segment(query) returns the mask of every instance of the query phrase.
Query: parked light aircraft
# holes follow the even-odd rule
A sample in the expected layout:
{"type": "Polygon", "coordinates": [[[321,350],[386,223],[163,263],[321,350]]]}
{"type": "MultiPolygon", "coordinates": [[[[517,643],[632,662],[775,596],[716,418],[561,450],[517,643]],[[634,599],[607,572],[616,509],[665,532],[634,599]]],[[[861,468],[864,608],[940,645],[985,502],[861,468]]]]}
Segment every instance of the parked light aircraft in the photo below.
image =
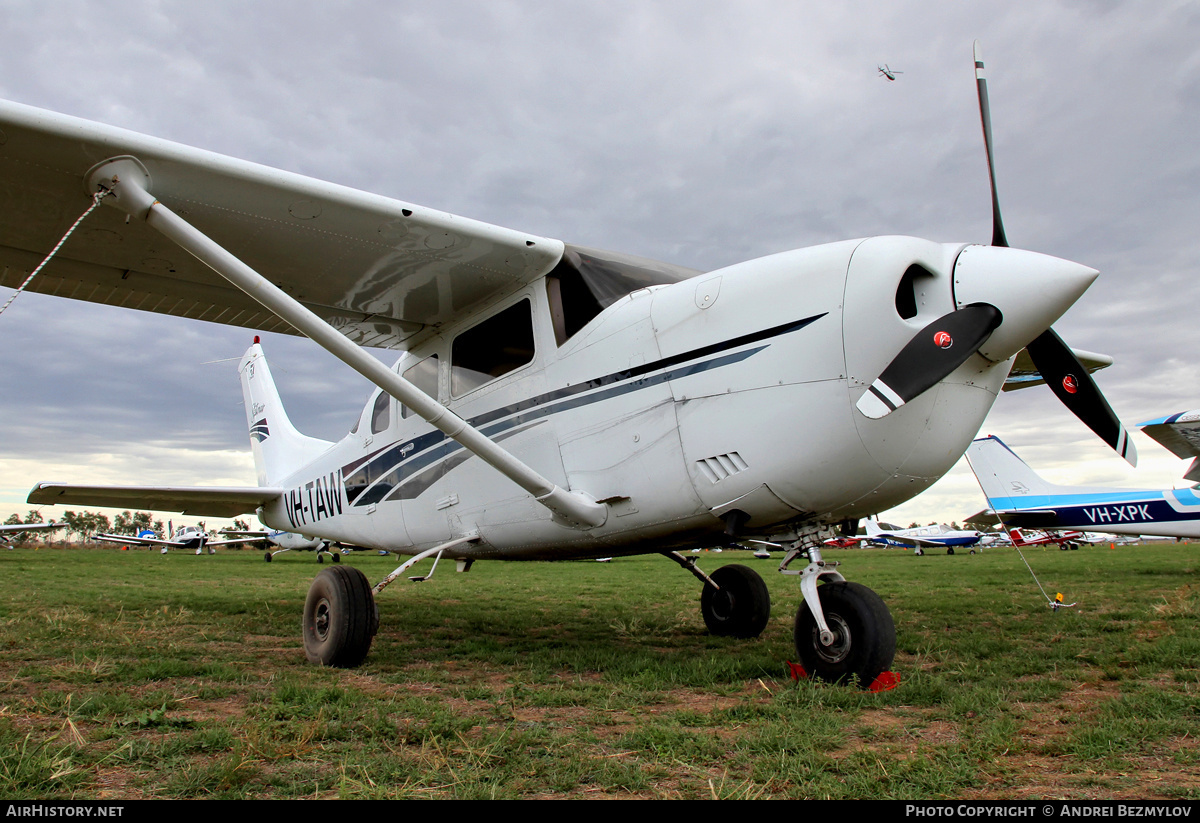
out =
{"type": "Polygon", "coordinates": [[[325,554],[328,554],[334,564],[340,562],[341,554],[330,550],[331,542],[323,538],[308,536],[291,532],[276,530],[259,530],[257,531],[223,531],[222,534],[232,537],[248,538],[261,544],[279,547],[273,550],[267,549],[264,555],[265,562],[271,562],[276,554],[292,551],[316,551],[318,563],[323,563],[325,554]]]}
{"type": "Polygon", "coordinates": [[[65,528],[68,523],[35,523],[33,524],[22,524],[0,525],[0,542],[15,542],[21,539],[26,533],[36,531],[50,531],[65,528]]]}
{"type": "Polygon", "coordinates": [[[1077,544],[1085,541],[1085,533],[1074,530],[1065,531],[1027,530],[1012,528],[1008,531],[1013,546],[1022,548],[1040,545],[1057,545],[1062,549],[1077,548],[1077,544]]]}
{"type": "Polygon", "coordinates": [[[873,237],[784,252],[707,273],[582,247],[490,225],[22,105],[0,103],[1,259],[4,285],[20,283],[92,197],[103,204],[28,288],[54,294],[309,336],[378,386],[348,436],[333,444],[299,434],[283,410],[260,344],[251,345],[239,365],[259,486],[203,489],[38,484],[30,501],[114,505],[232,516],[253,512],[268,526],[413,556],[375,587],[347,563],[321,571],[308,593],[303,624],[306,653],[313,662],[350,667],[364,660],[378,625],[375,597],[394,578],[423,557],[454,559],[461,571],[478,559],[575,559],[662,552],[703,582],[699,605],[713,633],[749,638],[762,632],[771,611],[768,590],[757,572],[736,563],[705,574],[687,549],[755,538],[785,547],[779,571],[799,576],[803,600],[793,629],[801,664],[817,678],[869,682],[891,665],[896,640],[892,617],[880,597],[821,558],[822,542],[865,515],[908,501],[951,468],[973,438],[1022,348],[1067,405],[1125,458],[1135,459],[1122,426],[1073,352],[1049,328],[1098,274],[1089,267],[1008,246],[998,206],[984,68],[976,46],[976,77],[993,203],[992,244],[943,243],[908,237],[873,237]],[[358,346],[403,348],[391,370],[358,346]]]}
{"type": "MultiPolygon", "coordinates": [[[[967,450],[968,461],[997,517],[1008,526],[1061,530],[1072,529],[1130,535],[1152,535],[1174,537],[1200,537],[1200,496],[1195,489],[1148,490],[1085,486],[1065,486],[1048,483],[998,438],[991,436],[975,440],[967,450]]],[[[1155,425],[1171,426],[1158,420],[1142,424],[1148,430],[1155,425]]]]}
{"type": "Polygon", "coordinates": [[[217,540],[210,537],[202,522],[199,526],[183,526],[173,532],[168,528],[169,538],[160,538],[151,531],[146,531],[136,536],[112,534],[96,534],[94,540],[132,545],[157,546],[164,555],[171,549],[195,550],[195,554],[202,555],[206,549],[208,554],[215,554],[216,546],[237,545],[253,542],[254,538],[227,539],[217,540]]]}
{"type": "Polygon", "coordinates": [[[877,520],[872,518],[866,520],[865,526],[868,539],[879,544],[914,548],[914,554],[922,555],[927,548],[945,548],[948,555],[953,555],[956,548],[969,548],[980,542],[984,535],[980,532],[973,530],[954,530],[945,525],[934,525],[897,530],[882,530],[877,520]]]}

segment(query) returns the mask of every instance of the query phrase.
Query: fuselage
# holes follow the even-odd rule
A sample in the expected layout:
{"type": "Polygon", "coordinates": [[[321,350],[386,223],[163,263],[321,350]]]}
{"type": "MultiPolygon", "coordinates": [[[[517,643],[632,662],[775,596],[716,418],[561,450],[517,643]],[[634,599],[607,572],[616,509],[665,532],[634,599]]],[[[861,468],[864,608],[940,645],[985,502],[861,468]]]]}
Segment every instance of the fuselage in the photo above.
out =
{"type": "Polygon", "coordinates": [[[1008,527],[1057,530],[1070,529],[1118,534],[1200,538],[1200,496],[1194,488],[1170,489],[1140,489],[1057,485],[1045,481],[998,438],[990,436],[972,442],[966,455],[991,507],[1008,527]]]}
{"type": "Polygon", "coordinates": [[[853,405],[898,350],[931,321],[955,309],[953,275],[962,246],[902,237],[882,237],[837,243],[773,255],[676,282],[632,291],[563,339],[559,290],[546,278],[536,279],[490,309],[424,340],[401,357],[394,368],[553,482],[608,505],[604,525],[583,530],[557,521],[524,491],[392,399],[373,394],[352,432],[301,469],[275,483],[290,490],[259,515],[270,527],[408,553],[472,533],[480,540],[455,551],[466,555],[537,559],[630,554],[706,545],[722,540],[732,516],[741,535],[785,535],[804,525],[834,523],[891,508],[923,491],[953,466],[977,432],[1012,364],[976,354],[939,384],[884,419],[866,419],[853,405]]]}

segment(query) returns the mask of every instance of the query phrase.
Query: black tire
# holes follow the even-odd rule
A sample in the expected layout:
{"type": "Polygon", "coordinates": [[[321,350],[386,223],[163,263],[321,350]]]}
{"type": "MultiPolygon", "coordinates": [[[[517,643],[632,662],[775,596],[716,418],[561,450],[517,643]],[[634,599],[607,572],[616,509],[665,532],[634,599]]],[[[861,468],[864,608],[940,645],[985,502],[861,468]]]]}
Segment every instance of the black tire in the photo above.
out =
{"type": "Polygon", "coordinates": [[[330,552],[331,562],[336,564],[341,562],[341,555],[335,552],[330,552]]]}
{"type": "Polygon", "coordinates": [[[320,565],[324,563],[324,558],[322,554],[318,552],[317,557],[317,561],[320,565]]]}
{"type": "Polygon", "coordinates": [[[272,552],[267,551],[264,556],[264,560],[268,563],[272,562],[273,556],[272,552]]]}
{"type": "Polygon", "coordinates": [[[795,646],[803,667],[812,676],[828,682],[839,683],[856,678],[861,688],[868,688],[878,675],[890,669],[895,653],[896,638],[893,620],[885,602],[872,590],[858,583],[838,582],[822,584],[817,590],[826,621],[836,637],[829,648],[821,645],[816,621],[806,602],[802,604],[796,616],[794,631],[795,646]]]}
{"type": "Polygon", "coordinates": [[[743,638],[753,638],[761,634],[770,617],[770,595],[765,583],[757,572],[746,566],[734,564],[721,567],[709,576],[718,585],[720,591],[707,584],[703,588],[701,598],[701,610],[706,626],[713,635],[743,638]]]}
{"type": "Polygon", "coordinates": [[[947,555],[954,556],[955,552],[953,547],[948,547],[947,550],[947,555]]]}
{"type": "Polygon", "coordinates": [[[322,570],[313,581],[306,599],[302,627],[306,656],[310,662],[332,667],[351,668],[360,664],[366,657],[378,627],[378,615],[371,587],[364,574],[353,566],[339,565],[322,570]]]}

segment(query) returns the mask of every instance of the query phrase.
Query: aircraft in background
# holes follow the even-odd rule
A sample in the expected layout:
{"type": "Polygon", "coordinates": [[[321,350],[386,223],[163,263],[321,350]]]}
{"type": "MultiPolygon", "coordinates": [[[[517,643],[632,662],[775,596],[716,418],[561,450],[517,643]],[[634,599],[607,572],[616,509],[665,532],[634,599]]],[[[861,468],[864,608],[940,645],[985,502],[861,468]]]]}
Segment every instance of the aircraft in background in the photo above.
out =
{"type": "MultiPolygon", "coordinates": [[[[1173,537],[1200,537],[1200,495],[1192,488],[1161,490],[1130,489],[1090,486],[1068,486],[1052,484],[1042,478],[997,437],[989,436],[974,441],[965,454],[994,514],[1008,527],[1057,530],[1070,529],[1129,535],[1151,535],[1173,537]]],[[[1141,425],[1171,427],[1167,417],[1141,425]]],[[[1162,436],[1163,432],[1159,430],[1149,434],[1162,436]]],[[[1185,421],[1182,426],[1190,426],[1193,421],[1185,421]]],[[[1200,456],[1200,452],[1191,451],[1192,456],[1200,456]]]]}
{"type": "Polygon", "coordinates": [[[878,544],[914,548],[914,554],[922,555],[927,548],[945,548],[948,555],[953,555],[956,548],[970,548],[979,543],[984,536],[981,532],[973,530],[953,530],[944,524],[904,529],[883,530],[876,519],[867,519],[865,523],[867,539],[878,544]]]}
{"type": "Polygon", "coordinates": [[[332,543],[322,538],[305,536],[297,533],[274,530],[243,531],[227,530],[220,533],[233,538],[248,538],[255,541],[279,547],[274,550],[268,548],[264,555],[265,562],[271,562],[274,556],[281,553],[292,551],[316,552],[317,563],[323,563],[325,555],[329,555],[332,562],[337,564],[341,559],[341,554],[331,550],[332,543]]]}
{"type": "Polygon", "coordinates": [[[878,66],[878,70],[880,75],[885,77],[889,81],[896,81],[896,75],[903,73],[902,71],[892,70],[890,68],[886,63],[882,66],[878,66]]]}
{"type": "Polygon", "coordinates": [[[51,531],[67,527],[67,523],[34,523],[32,524],[20,524],[0,525],[0,542],[11,544],[21,540],[27,532],[51,531]]]}
{"type": "MultiPolygon", "coordinates": [[[[202,523],[198,526],[184,526],[174,531],[170,538],[159,538],[156,533],[150,530],[145,530],[136,536],[112,534],[96,534],[93,539],[105,542],[120,543],[126,545],[155,546],[160,548],[162,555],[173,549],[195,550],[195,554],[200,555],[204,553],[215,554],[215,548],[219,546],[238,545],[253,542],[253,538],[225,539],[212,539],[202,523]]],[[[169,534],[173,527],[168,527],[169,534]]]]}
{"type": "Polygon", "coordinates": [[[1013,546],[1021,548],[1042,545],[1057,545],[1064,550],[1078,547],[1079,542],[1085,542],[1086,536],[1083,532],[1073,530],[1069,531],[1026,530],[1013,528],[1008,531],[1013,546]]]}
{"type": "Polygon", "coordinates": [[[834,548],[860,548],[867,539],[864,537],[839,536],[823,540],[824,545],[834,548]]]}
{"type": "Polygon", "coordinates": [[[783,546],[779,572],[798,576],[803,602],[793,627],[797,653],[810,675],[869,684],[891,665],[895,648],[894,622],[882,598],[821,559],[822,544],[861,518],[914,497],[950,470],[974,437],[1023,348],[1062,401],[1125,459],[1135,460],[1123,427],[1071,349],[1050,329],[1098,274],[1083,265],[1009,247],[998,206],[983,62],[976,43],[974,66],[993,203],[990,246],[889,236],[829,243],[703,272],[518,232],[19,104],[0,103],[0,283],[19,284],[91,198],[90,232],[77,232],[28,289],[308,336],[376,386],[349,434],[336,443],[304,436],[290,424],[257,340],[239,364],[258,486],[203,489],[37,484],[29,498],[42,503],[135,506],[233,517],[254,511],[268,527],[414,556],[374,586],[347,563],[322,570],[310,588],[302,624],[308,659],[325,665],[357,666],[366,656],[379,623],[375,596],[413,563],[445,557],[466,571],[476,559],[563,560],[660,553],[701,581],[701,616],[713,634],[754,638],[768,625],[771,595],[758,572],[736,563],[705,573],[686,550],[754,539],[783,546]],[[392,369],[359,346],[403,348],[392,369]]]}

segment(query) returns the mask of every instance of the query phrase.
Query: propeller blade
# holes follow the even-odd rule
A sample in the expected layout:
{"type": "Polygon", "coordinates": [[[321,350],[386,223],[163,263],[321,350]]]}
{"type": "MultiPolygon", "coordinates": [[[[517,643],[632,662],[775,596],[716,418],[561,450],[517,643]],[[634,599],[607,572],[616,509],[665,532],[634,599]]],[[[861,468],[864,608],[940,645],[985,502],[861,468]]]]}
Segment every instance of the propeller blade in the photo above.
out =
{"type": "MultiPolygon", "coordinates": [[[[1048,329],[1026,346],[1031,359],[1045,381],[1059,398],[1073,413],[1131,465],[1136,466],[1137,454],[1125,428],[1113,411],[1086,369],[1070,349],[1052,329],[1048,329]]],[[[991,189],[993,214],[993,231],[992,246],[1009,247],[1002,222],[997,189],[989,103],[983,58],[979,40],[973,46],[977,87],[991,189]]]]}
{"type": "Polygon", "coordinates": [[[858,400],[857,407],[866,417],[873,419],[881,418],[923,393],[955,370],[974,354],[1000,324],[1002,317],[998,308],[985,303],[973,303],[938,319],[924,328],[904,347],[858,400]]]}
{"type": "Polygon", "coordinates": [[[978,39],[974,43],[974,57],[978,97],[989,172],[993,212],[993,236],[991,245],[996,246],[1009,247],[1002,222],[997,189],[989,102],[981,48],[978,39]]]}
{"type": "Polygon", "coordinates": [[[1113,411],[1088,372],[1072,351],[1051,328],[1027,345],[1030,358],[1046,382],[1062,402],[1084,423],[1131,465],[1136,466],[1138,453],[1125,428],[1113,411]]]}

